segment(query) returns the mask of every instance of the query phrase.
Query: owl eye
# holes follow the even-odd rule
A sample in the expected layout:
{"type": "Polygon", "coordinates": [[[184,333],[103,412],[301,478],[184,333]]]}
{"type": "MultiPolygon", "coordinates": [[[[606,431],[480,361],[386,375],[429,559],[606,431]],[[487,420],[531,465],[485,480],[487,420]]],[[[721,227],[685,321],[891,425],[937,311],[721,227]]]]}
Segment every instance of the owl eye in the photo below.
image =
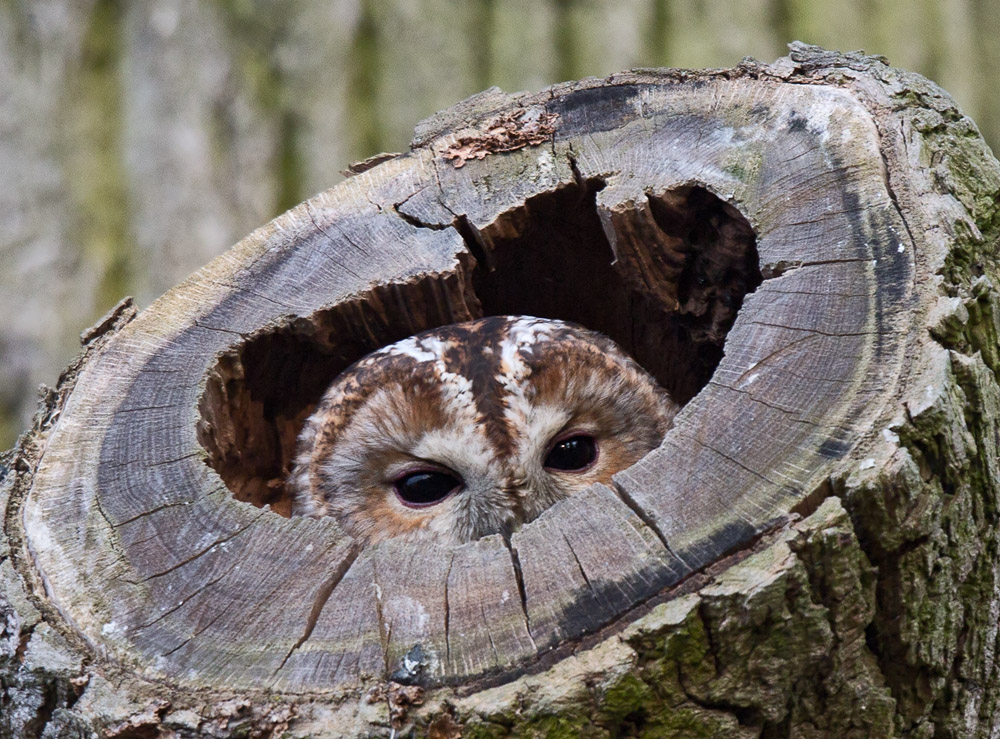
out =
{"type": "Polygon", "coordinates": [[[549,452],[544,461],[544,468],[567,471],[580,471],[590,466],[597,459],[597,443],[594,437],[580,434],[558,441],[549,452]]]}
{"type": "Polygon", "coordinates": [[[461,481],[455,476],[444,472],[433,470],[421,470],[407,474],[396,480],[394,487],[397,495],[404,504],[410,507],[423,507],[433,505],[444,499],[453,491],[461,485],[461,481]]]}

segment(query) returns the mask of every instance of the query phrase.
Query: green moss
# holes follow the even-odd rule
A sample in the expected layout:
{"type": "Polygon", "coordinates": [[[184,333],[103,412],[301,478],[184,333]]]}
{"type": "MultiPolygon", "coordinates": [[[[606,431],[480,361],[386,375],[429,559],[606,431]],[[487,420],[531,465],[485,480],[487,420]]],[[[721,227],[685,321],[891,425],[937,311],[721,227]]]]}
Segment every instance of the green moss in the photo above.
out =
{"type": "Polygon", "coordinates": [[[1000,239],[1000,208],[997,203],[1000,192],[1000,169],[989,148],[973,122],[962,114],[953,100],[915,75],[900,71],[902,88],[893,100],[898,107],[912,106],[916,108],[911,117],[914,128],[922,134],[921,164],[928,168],[939,185],[947,186],[949,194],[955,197],[968,212],[976,225],[973,231],[962,220],[954,223],[955,230],[943,273],[947,280],[946,289],[969,288],[969,282],[985,272],[997,274],[998,262],[995,247],[1000,239]]]}
{"type": "Polygon", "coordinates": [[[554,716],[544,716],[529,722],[519,731],[517,735],[533,739],[573,739],[577,737],[606,737],[608,733],[596,727],[586,718],[572,714],[554,716]]]}
{"type": "Polygon", "coordinates": [[[659,699],[652,687],[634,674],[627,674],[621,680],[606,691],[602,704],[602,713],[606,722],[618,725],[636,721],[636,717],[642,716],[644,720],[648,713],[648,706],[656,703],[659,699]]]}
{"type": "Polygon", "coordinates": [[[739,156],[734,156],[723,163],[722,170],[735,178],[741,182],[746,183],[752,182],[759,174],[763,163],[763,157],[759,151],[752,151],[747,150],[740,152],[739,156]]]}
{"type": "Polygon", "coordinates": [[[627,715],[648,704],[650,700],[656,697],[656,693],[648,682],[642,679],[635,673],[626,673],[623,677],[603,693],[602,708],[604,713],[611,717],[619,717],[627,715]]]}
{"type": "Polygon", "coordinates": [[[745,181],[747,177],[747,170],[743,163],[738,161],[736,162],[731,162],[726,164],[722,167],[722,171],[726,172],[741,181],[745,181]]]}
{"type": "Polygon", "coordinates": [[[526,677],[501,693],[462,709],[463,737],[686,737],[739,737],[782,735],[792,726],[813,726],[819,736],[892,736],[894,702],[865,643],[865,630],[871,621],[874,604],[873,569],[861,551],[848,516],[838,498],[829,498],[812,516],[781,535],[780,539],[725,571],[700,591],[659,605],[590,655],[581,654],[575,667],[543,676],[526,677]],[[564,687],[557,697],[544,694],[548,679],[564,687]],[[480,715],[482,705],[496,706],[490,716],[480,715]],[[565,686],[578,684],[578,692],[565,692],[565,686]]]}
{"type": "Polygon", "coordinates": [[[475,723],[463,727],[462,732],[462,737],[469,739],[497,739],[510,736],[510,732],[508,728],[501,725],[489,723],[475,723]]]}
{"type": "Polygon", "coordinates": [[[476,723],[467,725],[462,728],[462,735],[463,739],[498,739],[509,736],[510,732],[508,728],[499,724],[487,723],[476,723]]]}
{"type": "Polygon", "coordinates": [[[599,723],[608,730],[611,736],[664,737],[713,737],[727,735],[739,724],[734,717],[723,712],[699,707],[688,701],[677,679],[677,670],[669,666],[669,661],[657,661],[643,669],[641,678],[634,674],[627,674],[606,692],[600,706],[599,723]]]}

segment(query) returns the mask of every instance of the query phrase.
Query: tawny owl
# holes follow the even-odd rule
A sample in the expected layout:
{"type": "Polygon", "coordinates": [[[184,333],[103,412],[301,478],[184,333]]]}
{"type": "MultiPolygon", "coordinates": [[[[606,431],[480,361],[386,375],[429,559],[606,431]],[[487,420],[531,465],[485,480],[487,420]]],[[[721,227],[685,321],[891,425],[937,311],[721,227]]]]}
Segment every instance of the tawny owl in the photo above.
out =
{"type": "Polygon", "coordinates": [[[678,407],[655,381],[607,337],[568,323],[540,318],[499,316],[437,328],[397,342],[365,357],[336,378],[302,431],[291,477],[294,515],[335,516],[350,534],[367,543],[393,537],[461,543],[494,533],[508,534],[558,501],[596,482],[609,483],[611,477],[660,444],[678,407]]]}

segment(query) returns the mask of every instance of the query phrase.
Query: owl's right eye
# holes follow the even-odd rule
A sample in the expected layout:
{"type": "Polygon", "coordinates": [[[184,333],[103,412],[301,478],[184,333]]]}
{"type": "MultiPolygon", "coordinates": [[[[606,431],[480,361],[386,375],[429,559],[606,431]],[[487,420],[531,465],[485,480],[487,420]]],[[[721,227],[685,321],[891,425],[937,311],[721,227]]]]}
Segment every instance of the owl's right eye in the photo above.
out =
{"type": "Polygon", "coordinates": [[[547,454],[543,464],[546,469],[574,472],[581,471],[588,469],[596,459],[598,454],[597,443],[594,437],[583,434],[577,434],[558,441],[547,454]]]}
{"type": "Polygon", "coordinates": [[[412,507],[424,507],[436,504],[448,496],[461,485],[461,481],[455,476],[441,471],[431,470],[421,470],[406,474],[397,480],[394,485],[396,493],[403,504],[412,507]]]}

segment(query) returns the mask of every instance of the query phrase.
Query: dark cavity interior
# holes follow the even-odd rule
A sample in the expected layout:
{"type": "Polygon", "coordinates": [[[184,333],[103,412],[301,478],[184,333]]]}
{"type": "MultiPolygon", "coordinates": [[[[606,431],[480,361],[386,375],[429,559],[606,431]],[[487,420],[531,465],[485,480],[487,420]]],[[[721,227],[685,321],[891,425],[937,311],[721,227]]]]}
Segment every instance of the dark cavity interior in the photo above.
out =
{"type": "Polygon", "coordinates": [[[284,483],[294,458],[297,434],[336,374],[375,349],[425,329],[487,315],[521,314],[568,320],[605,333],[627,350],[683,405],[707,383],[723,355],[725,338],[747,293],[761,284],[754,233],[740,212],[700,186],[648,194],[643,202],[621,204],[600,218],[596,198],[604,183],[592,181],[538,195],[478,232],[460,218],[456,223],[472,253],[462,274],[373,289],[359,298],[255,334],[222,358],[207,382],[201,405],[200,439],[213,466],[238,498],[289,516],[292,502],[284,483]],[[614,233],[615,249],[605,233],[605,226],[614,233]]]}

